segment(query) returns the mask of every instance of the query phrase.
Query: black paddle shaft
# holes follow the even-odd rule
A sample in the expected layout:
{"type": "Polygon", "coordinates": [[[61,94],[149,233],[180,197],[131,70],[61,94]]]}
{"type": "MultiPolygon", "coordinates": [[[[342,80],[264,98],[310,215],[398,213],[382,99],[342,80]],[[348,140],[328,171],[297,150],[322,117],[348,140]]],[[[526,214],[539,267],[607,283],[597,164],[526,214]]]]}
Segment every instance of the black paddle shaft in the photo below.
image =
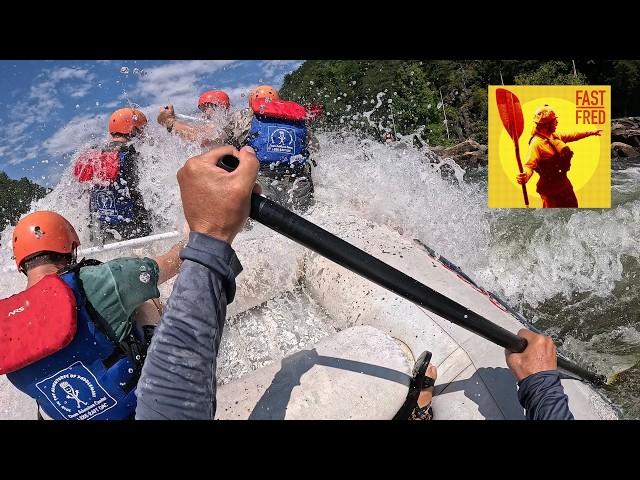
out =
{"type": "MultiPolygon", "coordinates": [[[[488,340],[513,352],[523,352],[527,345],[526,340],[501,327],[398,270],[268,199],[252,193],[250,217],[268,227],[340,265],[356,273],[406,299],[437,314],[453,323],[473,332],[488,340]]],[[[603,378],[559,356],[558,367],[596,384],[605,383],[603,378]]],[[[228,154],[218,162],[218,166],[230,172],[238,166],[238,159],[228,154]]]]}

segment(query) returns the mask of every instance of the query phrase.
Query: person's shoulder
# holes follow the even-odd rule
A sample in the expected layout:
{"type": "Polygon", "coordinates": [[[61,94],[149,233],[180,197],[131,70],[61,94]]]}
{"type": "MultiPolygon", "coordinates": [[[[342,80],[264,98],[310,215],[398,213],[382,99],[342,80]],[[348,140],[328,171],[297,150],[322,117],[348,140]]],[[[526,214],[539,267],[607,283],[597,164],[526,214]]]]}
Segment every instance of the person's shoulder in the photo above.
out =
{"type": "Polygon", "coordinates": [[[147,257],[120,257],[95,265],[87,266],[80,268],[80,274],[85,275],[89,274],[93,275],[100,274],[108,275],[112,277],[122,274],[127,274],[148,271],[152,272],[158,270],[158,264],[154,259],[147,257]]]}
{"type": "Polygon", "coordinates": [[[131,257],[121,257],[110,260],[101,265],[107,265],[112,271],[117,270],[126,271],[130,270],[139,271],[145,271],[149,268],[154,269],[158,269],[158,264],[153,258],[147,257],[138,257],[135,256],[131,257]]]}
{"type": "Polygon", "coordinates": [[[80,278],[84,283],[95,286],[101,284],[103,289],[110,284],[116,291],[124,292],[138,289],[147,285],[151,287],[156,286],[159,278],[159,267],[157,263],[154,259],[147,257],[121,257],[107,261],[97,266],[87,267],[80,270],[80,278]]]}

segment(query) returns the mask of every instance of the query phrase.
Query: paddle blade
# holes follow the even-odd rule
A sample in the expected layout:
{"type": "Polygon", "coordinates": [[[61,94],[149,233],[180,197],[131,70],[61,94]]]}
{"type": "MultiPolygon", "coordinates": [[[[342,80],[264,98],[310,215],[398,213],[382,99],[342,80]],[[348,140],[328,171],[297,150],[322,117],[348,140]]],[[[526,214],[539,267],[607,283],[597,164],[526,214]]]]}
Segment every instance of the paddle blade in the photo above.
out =
{"type": "Polygon", "coordinates": [[[517,143],[517,142],[523,131],[524,127],[524,119],[520,102],[516,95],[506,89],[498,88],[496,91],[496,97],[499,114],[503,124],[512,139],[517,143]]]}

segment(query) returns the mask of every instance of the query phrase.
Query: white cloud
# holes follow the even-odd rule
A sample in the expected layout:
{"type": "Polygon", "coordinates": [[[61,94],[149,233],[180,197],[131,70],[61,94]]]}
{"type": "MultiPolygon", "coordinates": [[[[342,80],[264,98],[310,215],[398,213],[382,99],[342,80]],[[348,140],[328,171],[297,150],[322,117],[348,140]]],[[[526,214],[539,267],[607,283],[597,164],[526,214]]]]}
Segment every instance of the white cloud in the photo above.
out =
{"type": "Polygon", "coordinates": [[[38,157],[38,155],[41,151],[40,147],[37,145],[26,148],[23,150],[25,155],[25,160],[30,160],[34,159],[38,157]]]}
{"type": "Polygon", "coordinates": [[[218,71],[227,66],[233,65],[235,61],[229,60],[197,60],[193,61],[179,61],[166,64],[146,70],[146,75],[140,78],[136,87],[129,95],[133,98],[140,98],[146,100],[151,104],[164,105],[171,103],[178,109],[194,110],[199,90],[198,83],[201,77],[218,71]]]}
{"type": "Polygon", "coordinates": [[[303,63],[303,61],[297,60],[270,60],[261,62],[260,66],[262,69],[264,75],[263,79],[265,83],[273,83],[274,85],[279,87],[282,83],[285,74],[289,71],[293,71],[303,63]],[[286,69],[288,71],[282,71],[286,69]]]}
{"type": "Polygon", "coordinates": [[[69,86],[65,87],[64,92],[73,98],[81,98],[87,95],[91,89],[93,85],[90,83],[86,83],[86,84],[74,87],[69,86]]]}
{"type": "Polygon", "coordinates": [[[147,70],[147,75],[143,77],[140,83],[150,83],[154,86],[161,85],[167,82],[171,82],[190,75],[197,75],[210,74],[221,69],[226,66],[236,62],[232,60],[196,60],[194,61],[179,61],[166,64],[147,70]]]}
{"type": "Polygon", "coordinates": [[[32,160],[38,157],[38,155],[41,151],[40,147],[38,146],[25,147],[23,143],[18,146],[13,148],[5,155],[6,163],[9,165],[17,165],[29,160],[32,160]]]}
{"type": "Polygon", "coordinates": [[[31,86],[30,93],[30,100],[36,100],[34,107],[41,114],[47,115],[54,110],[63,106],[57,96],[57,87],[59,83],[64,81],[63,92],[73,97],[81,97],[87,94],[92,85],[92,81],[95,76],[86,69],[66,67],[62,67],[53,70],[43,72],[38,78],[45,76],[46,80],[31,86]]]}
{"type": "Polygon", "coordinates": [[[50,155],[59,155],[73,152],[90,140],[103,137],[106,132],[108,119],[107,113],[95,116],[89,115],[83,115],[75,117],[63,127],[57,131],[42,144],[43,149],[50,155]]]}
{"type": "Polygon", "coordinates": [[[17,122],[13,122],[5,125],[1,132],[7,137],[4,143],[13,144],[18,143],[22,138],[22,134],[26,131],[30,124],[34,122],[38,118],[34,116],[34,118],[29,117],[27,121],[17,122]]]}
{"type": "Polygon", "coordinates": [[[7,163],[10,165],[17,165],[25,161],[36,159],[41,152],[41,147],[37,145],[29,147],[17,149],[9,155],[9,159],[7,163]]]}
{"type": "Polygon", "coordinates": [[[57,108],[61,108],[62,104],[56,96],[57,92],[55,88],[56,82],[48,80],[32,87],[31,85],[29,100],[36,100],[35,105],[31,105],[31,109],[47,114],[57,108]]]}
{"type": "Polygon", "coordinates": [[[248,94],[259,84],[247,84],[235,87],[227,87],[223,90],[229,95],[231,103],[233,107],[243,108],[247,106],[248,102],[248,94]]]}
{"type": "MultiPolygon", "coordinates": [[[[247,64],[247,61],[219,60],[221,61],[197,60],[195,61],[178,61],[168,63],[146,70],[147,74],[140,78],[135,88],[130,91],[128,97],[135,99],[146,100],[149,107],[155,112],[157,107],[171,103],[178,112],[192,112],[196,111],[197,98],[203,89],[212,88],[220,88],[227,92],[234,107],[245,107],[247,100],[246,94],[259,83],[255,83],[238,85],[234,82],[230,87],[220,83],[214,86],[208,85],[204,78],[223,69],[235,69],[247,64]]],[[[265,83],[270,83],[279,88],[282,82],[285,72],[296,68],[303,63],[297,60],[276,60],[255,62],[262,71],[261,80],[265,83]]],[[[256,76],[254,67],[252,77],[256,76]]]]}
{"type": "Polygon", "coordinates": [[[16,103],[11,110],[9,117],[13,120],[0,131],[0,143],[11,146],[8,162],[13,165],[35,158],[37,154],[33,149],[23,149],[21,145],[30,140],[29,130],[36,124],[46,122],[54,111],[64,106],[58,97],[58,86],[62,81],[64,93],[77,98],[85,96],[91,88],[94,75],[87,69],[67,67],[52,69],[46,69],[35,78],[38,83],[31,85],[27,99],[16,103]]]}
{"type": "Polygon", "coordinates": [[[69,67],[62,67],[52,71],[49,75],[49,78],[54,82],[58,82],[62,80],[76,79],[83,80],[90,80],[93,78],[93,74],[90,73],[88,69],[75,68],[69,67]]]}

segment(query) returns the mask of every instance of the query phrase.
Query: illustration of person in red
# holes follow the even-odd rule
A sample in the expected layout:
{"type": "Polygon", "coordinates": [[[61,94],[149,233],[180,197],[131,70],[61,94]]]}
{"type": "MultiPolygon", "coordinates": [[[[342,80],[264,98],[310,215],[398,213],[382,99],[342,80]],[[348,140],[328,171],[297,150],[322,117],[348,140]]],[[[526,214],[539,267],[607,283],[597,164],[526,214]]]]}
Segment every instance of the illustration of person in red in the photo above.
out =
{"type": "Polygon", "coordinates": [[[536,188],[543,201],[543,208],[578,208],[578,202],[571,183],[567,176],[574,152],[565,144],[592,136],[601,136],[602,130],[572,133],[556,133],[558,118],[554,110],[546,104],[536,110],[533,118],[535,125],[529,144],[528,158],[524,168],[524,173],[519,174],[515,177],[519,184],[527,184],[535,171],[540,176],[536,188]]]}

